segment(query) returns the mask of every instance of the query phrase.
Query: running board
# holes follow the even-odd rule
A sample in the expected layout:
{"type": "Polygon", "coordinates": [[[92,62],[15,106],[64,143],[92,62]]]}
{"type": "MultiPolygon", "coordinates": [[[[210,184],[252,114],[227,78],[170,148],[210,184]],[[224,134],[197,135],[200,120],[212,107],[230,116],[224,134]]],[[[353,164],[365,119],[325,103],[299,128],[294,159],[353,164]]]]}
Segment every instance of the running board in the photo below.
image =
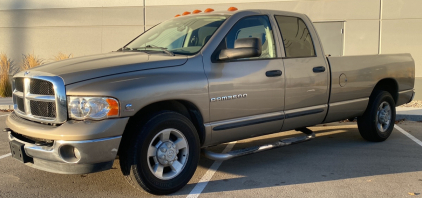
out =
{"type": "Polygon", "coordinates": [[[255,153],[281,147],[299,143],[307,141],[315,138],[315,134],[310,130],[306,128],[299,128],[301,129],[296,129],[296,131],[300,131],[306,134],[304,135],[280,140],[274,143],[265,145],[257,146],[236,150],[231,151],[226,153],[217,153],[204,149],[202,149],[203,154],[208,158],[213,160],[220,161],[228,160],[233,158],[255,153]]]}

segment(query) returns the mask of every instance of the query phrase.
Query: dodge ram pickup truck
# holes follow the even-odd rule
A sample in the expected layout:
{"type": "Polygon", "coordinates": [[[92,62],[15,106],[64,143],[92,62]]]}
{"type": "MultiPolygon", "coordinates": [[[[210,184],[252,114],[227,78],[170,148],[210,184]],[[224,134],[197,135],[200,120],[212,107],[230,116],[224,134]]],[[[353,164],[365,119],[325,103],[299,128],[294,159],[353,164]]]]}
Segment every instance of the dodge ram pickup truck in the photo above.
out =
{"type": "Polygon", "coordinates": [[[364,139],[377,142],[386,140],[392,132],[395,119],[395,107],[409,102],[413,99],[414,89],[415,64],[410,54],[373,55],[334,57],[326,57],[317,33],[311,21],[306,15],[292,12],[264,10],[237,10],[232,8],[228,11],[214,12],[209,8],[204,12],[193,14],[186,13],[159,24],[143,33],[115,52],[69,59],[44,65],[16,74],[13,78],[13,91],[14,111],[6,119],[7,129],[12,156],[31,167],[49,172],[65,174],[83,174],[107,170],[112,167],[114,160],[118,157],[123,175],[133,187],[155,194],[167,194],[175,192],[185,186],[195,172],[201,152],[210,159],[221,160],[300,142],[315,138],[313,132],[306,127],[329,122],[357,118],[358,129],[364,139]],[[304,135],[261,146],[223,153],[210,152],[207,147],[228,142],[288,130],[302,131],[304,135]]]}

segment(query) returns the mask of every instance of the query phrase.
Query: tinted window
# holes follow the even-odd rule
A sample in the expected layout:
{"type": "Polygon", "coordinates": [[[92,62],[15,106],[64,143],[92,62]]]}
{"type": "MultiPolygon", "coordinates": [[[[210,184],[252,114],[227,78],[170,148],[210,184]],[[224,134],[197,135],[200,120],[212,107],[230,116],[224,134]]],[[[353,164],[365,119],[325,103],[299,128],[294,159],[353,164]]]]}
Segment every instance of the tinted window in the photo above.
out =
{"type": "Polygon", "coordinates": [[[282,35],[286,56],[290,58],[301,57],[312,57],[316,56],[313,43],[311,36],[307,27],[302,19],[296,17],[284,16],[275,16],[282,35]]]}
{"type": "MultiPolygon", "coordinates": [[[[260,57],[252,57],[255,58],[273,58],[276,56],[275,49],[275,45],[273,37],[272,29],[267,16],[254,16],[248,17],[242,19],[237,22],[227,35],[225,41],[226,41],[226,45],[228,49],[234,48],[235,40],[243,38],[250,38],[254,37],[256,38],[260,38],[262,43],[262,53],[260,57]]],[[[251,57],[247,59],[252,59],[251,57]]]]}

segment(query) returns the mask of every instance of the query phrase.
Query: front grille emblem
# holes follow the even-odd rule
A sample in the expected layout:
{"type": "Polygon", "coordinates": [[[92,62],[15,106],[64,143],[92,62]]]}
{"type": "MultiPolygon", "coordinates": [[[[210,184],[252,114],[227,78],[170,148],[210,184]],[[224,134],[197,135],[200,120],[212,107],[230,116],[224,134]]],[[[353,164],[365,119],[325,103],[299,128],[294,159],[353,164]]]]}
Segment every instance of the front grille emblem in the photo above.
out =
{"type": "Polygon", "coordinates": [[[30,72],[31,71],[26,71],[24,74],[24,76],[27,76],[30,72]]]}

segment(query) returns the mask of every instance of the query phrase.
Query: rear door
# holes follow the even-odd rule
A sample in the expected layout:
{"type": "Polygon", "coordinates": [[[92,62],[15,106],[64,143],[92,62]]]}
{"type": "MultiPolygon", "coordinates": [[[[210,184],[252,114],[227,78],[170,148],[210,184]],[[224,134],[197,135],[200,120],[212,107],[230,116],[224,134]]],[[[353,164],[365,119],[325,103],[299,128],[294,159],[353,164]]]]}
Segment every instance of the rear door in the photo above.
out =
{"type": "Polygon", "coordinates": [[[327,104],[329,95],[329,69],[327,66],[326,59],[317,35],[309,19],[303,15],[295,16],[288,16],[276,15],[275,18],[282,36],[282,41],[285,53],[283,58],[286,82],[285,87],[285,115],[286,119],[283,126],[282,130],[288,130],[300,127],[313,125],[321,123],[324,119],[328,108],[327,104]]]}

